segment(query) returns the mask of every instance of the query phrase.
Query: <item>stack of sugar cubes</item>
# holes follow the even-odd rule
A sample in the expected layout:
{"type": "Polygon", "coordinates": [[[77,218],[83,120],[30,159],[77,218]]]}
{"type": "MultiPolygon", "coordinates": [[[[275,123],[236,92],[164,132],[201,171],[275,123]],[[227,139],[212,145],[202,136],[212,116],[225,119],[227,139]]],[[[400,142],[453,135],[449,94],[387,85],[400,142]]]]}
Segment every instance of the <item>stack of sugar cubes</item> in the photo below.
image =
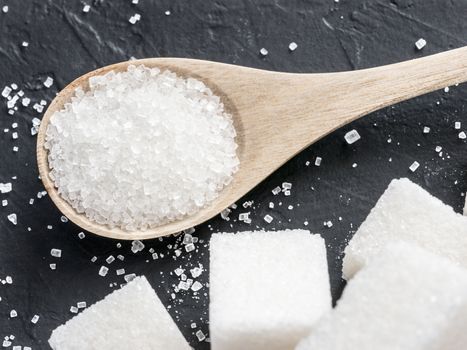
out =
{"type": "Polygon", "coordinates": [[[393,180],[347,246],[343,266],[343,273],[348,283],[336,307],[315,324],[310,335],[300,342],[295,350],[342,350],[346,349],[377,350],[444,350],[467,349],[467,248],[467,219],[408,179],[393,180]]]}
{"type": "MultiPolygon", "coordinates": [[[[332,306],[325,243],[321,237],[304,230],[289,230],[274,232],[251,232],[215,234],[211,238],[210,277],[210,340],[212,349],[239,349],[272,350],[293,349],[301,339],[309,334],[314,323],[330,310],[332,306]]],[[[140,349],[145,350],[184,350],[190,347],[145,278],[139,277],[119,290],[114,292],[55,330],[48,342],[54,350],[80,350],[85,349],[108,350],[140,349]]]]}
{"type": "MultiPolygon", "coordinates": [[[[213,233],[210,243],[210,341],[212,350],[375,350],[448,350],[467,349],[467,265],[467,218],[456,213],[449,207],[407,179],[392,180],[388,188],[347,246],[343,266],[344,277],[349,281],[336,307],[332,310],[325,242],[320,236],[303,230],[291,230],[270,232],[213,233]]],[[[95,349],[103,350],[126,349],[184,350],[190,347],[145,278],[141,276],[55,330],[49,342],[54,350],[95,349]]]]}

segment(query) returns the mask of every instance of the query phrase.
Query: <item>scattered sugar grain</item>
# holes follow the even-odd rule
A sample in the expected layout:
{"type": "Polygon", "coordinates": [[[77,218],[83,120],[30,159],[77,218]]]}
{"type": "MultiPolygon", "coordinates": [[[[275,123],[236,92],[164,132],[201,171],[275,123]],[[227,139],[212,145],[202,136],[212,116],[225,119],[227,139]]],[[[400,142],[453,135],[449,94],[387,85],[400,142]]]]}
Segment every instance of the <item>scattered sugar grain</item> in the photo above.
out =
{"type": "Polygon", "coordinates": [[[200,340],[200,342],[206,339],[206,337],[202,331],[200,330],[198,330],[195,334],[198,339],[199,342],[200,340]]]}
{"type": "Polygon", "coordinates": [[[278,186],[276,187],[272,190],[273,195],[276,195],[280,193],[281,191],[281,187],[278,186]]]}
{"type": "Polygon", "coordinates": [[[88,4],[84,5],[82,10],[84,13],[88,13],[89,12],[91,7],[89,6],[91,5],[86,5],[88,4]]]}
{"type": "Polygon", "coordinates": [[[203,288],[203,286],[200,282],[196,281],[192,284],[191,289],[196,292],[203,288]]]}
{"type": "Polygon", "coordinates": [[[195,245],[192,243],[188,244],[185,247],[186,252],[190,252],[195,250],[195,245]]]}
{"type": "Polygon", "coordinates": [[[419,168],[420,164],[416,161],[415,161],[410,165],[409,169],[413,172],[414,172],[419,168]]]}
{"type": "Polygon", "coordinates": [[[466,139],[467,137],[466,133],[463,131],[462,131],[458,134],[458,138],[461,139],[466,139]]]}
{"type": "Polygon", "coordinates": [[[40,316],[38,315],[34,315],[31,320],[31,323],[36,324],[37,324],[37,323],[39,320],[40,316]]]}
{"type": "Polygon", "coordinates": [[[62,253],[61,249],[58,249],[55,248],[51,249],[51,256],[59,258],[61,257],[62,253]]]}
{"type": "Polygon", "coordinates": [[[461,128],[461,122],[457,121],[454,123],[454,128],[458,130],[461,128]]]}
{"type": "Polygon", "coordinates": [[[105,277],[107,274],[109,270],[106,266],[101,266],[99,271],[99,275],[103,277],[105,277]]]}
{"type": "MultiPolygon", "coordinates": [[[[54,79],[49,76],[47,76],[47,77],[43,84],[45,87],[49,88],[53,85],[54,79]]],[[[41,103],[42,105],[42,100],[41,103]]]]}
{"type": "Polygon", "coordinates": [[[320,157],[316,157],[315,162],[315,166],[320,166],[322,162],[322,158],[320,157]]]}
{"type": "Polygon", "coordinates": [[[423,129],[423,133],[426,134],[430,133],[430,129],[431,131],[430,127],[425,126],[423,129]]]}
{"type": "Polygon", "coordinates": [[[426,45],[427,43],[425,39],[421,38],[419,39],[415,42],[416,49],[417,48],[419,50],[423,49],[426,45]]]}
{"type": "Polygon", "coordinates": [[[7,193],[12,191],[12,184],[10,183],[0,183],[0,193],[7,193]]]}
{"type": "Polygon", "coordinates": [[[298,46],[295,42],[291,42],[289,45],[289,50],[292,52],[296,50],[298,46]]]}
{"type": "Polygon", "coordinates": [[[260,53],[263,57],[268,55],[268,50],[265,48],[261,48],[260,51],[260,53]]]}
{"type": "Polygon", "coordinates": [[[346,133],[344,137],[346,141],[348,144],[352,144],[361,139],[361,137],[358,132],[354,129],[346,133]]]}
{"type": "Polygon", "coordinates": [[[14,225],[18,224],[17,223],[17,215],[14,213],[10,214],[7,217],[10,222],[14,225]]]}
{"type": "Polygon", "coordinates": [[[2,91],[1,95],[3,96],[1,97],[7,98],[10,94],[12,91],[12,90],[9,86],[5,86],[2,91]]]}

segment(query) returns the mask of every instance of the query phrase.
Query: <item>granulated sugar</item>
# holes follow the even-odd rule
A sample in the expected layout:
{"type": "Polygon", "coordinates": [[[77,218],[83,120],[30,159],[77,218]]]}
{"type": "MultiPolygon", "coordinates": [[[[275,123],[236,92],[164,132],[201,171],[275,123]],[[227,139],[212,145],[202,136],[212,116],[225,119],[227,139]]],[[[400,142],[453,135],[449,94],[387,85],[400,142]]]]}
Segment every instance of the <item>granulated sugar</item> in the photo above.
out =
{"type": "Polygon", "coordinates": [[[77,90],[71,102],[52,116],[47,130],[45,146],[49,151],[50,176],[62,197],[78,211],[97,223],[130,230],[143,229],[174,221],[198,211],[218,196],[219,191],[230,182],[239,165],[236,153],[235,131],[230,115],[225,112],[220,98],[201,82],[192,78],[184,79],[171,72],[142,66],[129,66],[128,71],[116,73],[112,71],[104,75],[90,78],[90,91],[77,90]]]}

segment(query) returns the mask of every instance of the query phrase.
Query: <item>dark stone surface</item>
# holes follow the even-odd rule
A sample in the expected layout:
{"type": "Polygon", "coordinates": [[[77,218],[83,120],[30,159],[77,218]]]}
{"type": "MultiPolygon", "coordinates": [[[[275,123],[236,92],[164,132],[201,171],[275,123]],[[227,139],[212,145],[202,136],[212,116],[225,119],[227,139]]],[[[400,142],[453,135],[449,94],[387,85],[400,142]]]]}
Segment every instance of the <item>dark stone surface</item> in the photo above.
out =
{"type": "MultiPolygon", "coordinates": [[[[33,101],[29,108],[20,107],[14,116],[9,116],[3,100],[0,112],[0,131],[18,122],[19,140],[13,141],[10,133],[0,132],[0,182],[13,182],[13,191],[0,197],[9,201],[8,207],[0,207],[0,277],[13,276],[13,285],[0,285],[0,337],[15,334],[14,344],[29,345],[36,349],[48,349],[47,339],[54,328],[72,317],[69,307],[83,300],[90,304],[102,298],[112,290],[108,283],[123,283],[123,276],[116,276],[115,269],[125,267],[126,273],[145,274],[195,349],[208,349],[210,344],[197,341],[193,331],[201,329],[208,334],[207,288],[194,300],[192,292],[178,293],[175,301],[169,296],[178,280],[172,272],[177,266],[188,267],[201,263],[208,268],[208,242],[211,231],[234,231],[256,228],[307,228],[322,235],[326,239],[334,300],[338,298],[344,285],[340,277],[342,252],[348,239],[366,216],[392,178],[408,177],[461,212],[467,181],[465,174],[467,167],[466,142],[457,138],[454,122],[460,121],[467,127],[466,86],[452,87],[448,93],[440,91],[376,112],[328,136],[298,155],[246,196],[244,200],[255,200],[251,226],[233,220],[243,208],[234,211],[230,222],[217,218],[195,229],[200,240],[195,253],[184,253],[174,261],[173,247],[181,238],[147,241],[145,251],[131,254],[129,241],[117,249],[116,242],[88,234],[84,240],[78,240],[79,227],[60,221],[60,214],[48,197],[27,203],[43,189],[37,175],[35,156],[35,137],[30,135],[31,119],[39,114],[30,107],[42,98],[50,102],[56,92],[79,75],[101,66],[134,57],[179,56],[213,60],[273,70],[296,72],[331,72],[370,67],[418,57],[465,45],[467,36],[467,1],[407,0],[348,1],[316,0],[207,1],[199,0],[143,0],[136,6],[129,1],[94,0],[90,13],[82,13],[82,1],[50,0],[1,1],[1,5],[9,4],[9,13],[0,13],[0,90],[7,84],[17,83],[33,101]],[[123,254],[127,259],[112,263],[107,278],[100,277],[97,272],[109,254],[123,254]],[[284,181],[293,182],[291,197],[274,197],[270,190],[284,181]],[[357,129],[363,138],[351,147],[344,142],[343,135],[353,128],[357,129]],[[421,52],[415,50],[414,43],[421,36],[429,42],[421,52]],[[321,167],[305,166],[306,161],[314,162],[315,155],[324,158],[321,167]],[[50,256],[50,248],[60,248],[64,252],[61,260],[50,256]],[[55,79],[54,85],[46,90],[41,83],[49,75],[55,79]],[[6,218],[12,211],[18,214],[18,223],[15,227],[6,218]],[[128,20],[136,12],[143,16],[137,25],[131,25],[128,20]],[[149,247],[166,256],[152,262],[149,247]],[[415,159],[422,165],[414,174],[407,169],[415,159]],[[291,54],[287,49],[291,41],[298,42],[298,49],[291,54]],[[275,218],[269,226],[262,219],[267,212],[275,218]],[[258,53],[261,46],[270,50],[267,57],[261,58],[258,53]],[[443,158],[434,152],[435,145],[443,146],[443,158]],[[41,317],[36,326],[29,321],[35,313],[41,317]],[[424,124],[432,128],[430,134],[421,134],[424,124]],[[10,319],[10,309],[17,309],[18,317],[10,319]],[[323,222],[329,220],[334,223],[332,228],[323,227],[323,222]],[[49,269],[49,263],[58,263],[56,272],[49,269]],[[267,209],[270,201],[277,203],[274,210],[267,209]],[[23,40],[30,42],[28,48],[20,47],[23,40]],[[20,146],[17,154],[12,151],[13,145],[20,146]],[[190,328],[191,321],[198,323],[195,330],[190,328]],[[94,256],[99,258],[95,264],[89,260],[94,256]],[[294,204],[294,210],[286,210],[289,204],[294,204]]],[[[207,270],[199,279],[203,283],[209,279],[207,270]]]]}

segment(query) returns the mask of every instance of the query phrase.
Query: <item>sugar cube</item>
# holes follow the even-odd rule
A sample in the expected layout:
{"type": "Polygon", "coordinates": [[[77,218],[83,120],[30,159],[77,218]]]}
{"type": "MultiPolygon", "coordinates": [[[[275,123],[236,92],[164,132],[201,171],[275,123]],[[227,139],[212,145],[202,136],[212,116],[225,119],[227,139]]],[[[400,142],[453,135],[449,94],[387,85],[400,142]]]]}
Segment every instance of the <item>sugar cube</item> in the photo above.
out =
{"type": "Polygon", "coordinates": [[[393,242],[384,248],[380,255],[376,257],[350,280],[334,310],[322,318],[314,327],[309,337],[301,341],[295,350],[346,350],[350,349],[367,350],[393,350],[397,349],[426,350],[465,349],[467,342],[467,334],[464,326],[467,322],[467,271],[457,266],[447,259],[436,255],[411,243],[393,242]]]}
{"type": "Polygon", "coordinates": [[[304,230],[288,230],[273,232],[250,232],[213,234],[210,244],[210,328],[211,349],[216,350],[252,349],[257,350],[292,349],[302,337],[308,334],[313,324],[325,313],[331,309],[330,287],[324,240],[320,236],[311,234],[304,230]]]}
{"type": "Polygon", "coordinates": [[[345,257],[343,263],[343,270],[345,278],[350,278],[374,256],[379,254],[381,248],[391,241],[400,240],[414,242],[433,252],[446,257],[457,263],[467,267],[467,218],[454,212],[452,208],[446,205],[423,189],[406,178],[393,180],[359,228],[350,241],[345,251],[345,257]]]}
{"type": "Polygon", "coordinates": [[[89,307],[73,318],[53,331],[49,343],[54,350],[79,350],[86,349],[113,350],[136,349],[165,349],[190,350],[191,348],[188,344],[145,277],[138,277],[119,290],[115,291],[97,303],[89,307]]]}

